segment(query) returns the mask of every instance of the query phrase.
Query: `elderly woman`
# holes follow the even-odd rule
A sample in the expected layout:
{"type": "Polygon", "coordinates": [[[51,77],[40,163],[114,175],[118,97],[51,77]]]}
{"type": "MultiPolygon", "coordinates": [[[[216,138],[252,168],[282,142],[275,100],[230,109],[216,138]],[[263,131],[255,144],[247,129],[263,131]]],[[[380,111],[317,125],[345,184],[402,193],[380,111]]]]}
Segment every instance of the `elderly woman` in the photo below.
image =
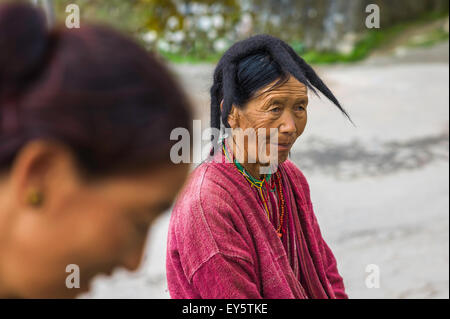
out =
{"type": "Polygon", "coordinates": [[[170,132],[177,127],[189,127],[191,119],[185,96],[166,68],[131,40],[107,28],[84,25],[78,30],[58,28],[48,31],[44,18],[39,11],[25,4],[15,3],[0,6],[0,297],[20,298],[73,297],[89,289],[89,283],[94,276],[101,273],[110,274],[116,266],[134,270],[139,266],[149,227],[154,219],[169,207],[188,174],[188,165],[174,165],[170,160],[170,132]],[[77,267],[80,281],[76,280],[77,267]]]}
{"type": "Polygon", "coordinates": [[[313,211],[308,184],[302,173],[288,158],[291,147],[304,130],[307,120],[308,88],[315,92],[314,87],[335,103],[343,113],[347,115],[331,92],[309,65],[281,40],[265,35],[259,35],[237,43],[226,52],[215,70],[214,83],[211,89],[211,125],[217,129],[222,121],[224,126],[233,129],[267,129],[267,148],[275,146],[279,165],[277,169],[263,174],[261,168],[267,164],[260,162],[260,156],[250,156],[249,147],[262,147],[236,138],[239,134],[232,134],[220,144],[213,161],[205,162],[195,170],[177,202],[172,214],[169,232],[167,256],[167,275],[170,294],[174,298],[346,298],[343,281],[337,270],[337,264],[332,252],[323,239],[313,211]],[[278,139],[274,142],[269,132],[271,128],[277,131],[278,139]]]}

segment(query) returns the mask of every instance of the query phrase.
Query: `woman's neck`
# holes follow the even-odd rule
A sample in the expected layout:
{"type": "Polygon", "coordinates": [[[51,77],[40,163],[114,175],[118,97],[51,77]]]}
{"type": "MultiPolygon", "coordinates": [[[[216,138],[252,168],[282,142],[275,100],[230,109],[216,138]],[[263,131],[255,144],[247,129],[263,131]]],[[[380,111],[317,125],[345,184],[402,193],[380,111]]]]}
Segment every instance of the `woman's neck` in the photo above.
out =
{"type": "Polygon", "coordinates": [[[237,145],[234,140],[233,138],[228,138],[227,141],[230,148],[230,152],[232,152],[233,158],[234,158],[243,166],[247,173],[251,175],[254,179],[260,180],[264,178],[264,174],[260,174],[260,164],[256,162],[257,163],[248,163],[248,154],[247,150],[245,150],[243,145],[237,145]]]}

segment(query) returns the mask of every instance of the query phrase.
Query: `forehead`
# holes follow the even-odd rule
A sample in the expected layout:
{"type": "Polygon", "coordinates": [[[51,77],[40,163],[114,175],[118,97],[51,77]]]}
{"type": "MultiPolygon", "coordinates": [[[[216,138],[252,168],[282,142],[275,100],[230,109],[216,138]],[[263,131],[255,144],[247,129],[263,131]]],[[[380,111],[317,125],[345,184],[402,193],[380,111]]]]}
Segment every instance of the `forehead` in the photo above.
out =
{"type": "Polygon", "coordinates": [[[303,98],[307,97],[308,91],[306,85],[300,82],[294,77],[290,76],[287,81],[280,85],[277,85],[274,89],[273,87],[278,80],[273,82],[261,89],[257,93],[255,98],[263,100],[269,99],[275,97],[296,99],[297,98],[303,98]]]}

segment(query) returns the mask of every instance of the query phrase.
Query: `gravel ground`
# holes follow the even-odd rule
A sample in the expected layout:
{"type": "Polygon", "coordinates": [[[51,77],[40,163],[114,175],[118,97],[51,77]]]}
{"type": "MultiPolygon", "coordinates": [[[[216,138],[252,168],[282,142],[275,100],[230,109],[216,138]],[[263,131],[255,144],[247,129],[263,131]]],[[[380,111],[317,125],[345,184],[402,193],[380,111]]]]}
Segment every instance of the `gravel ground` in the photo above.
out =
{"type": "MultiPolygon", "coordinates": [[[[358,64],[321,67],[317,70],[351,115],[356,127],[352,126],[327,99],[311,96],[308,127],[292,150],[292,159],[302,170],[310,182],[312,201],[325,238],[334,251],[350,298],[449,298],[449,80],[448,43],[431,48],[397,52],[394,56],[373,58],[358,64]],[[373,274],[367,265],[375,265],[379,271],[379,288],[367,288],[366,279],[373,274]]],[[[81,298],[169,298],[166,286],[165,264],[166,234],[170,215],[169,211],[155,223],[150,234],[145,258],[140,270],[134,273],[118,270],[109,278],[99,277],[94,281],[91,292],[81,298]]],[[[173,69],[187,89],[195,107],[196,116],[206,128],[209,117],[209,91],[214,65],[176,65],[173,69]]]]}

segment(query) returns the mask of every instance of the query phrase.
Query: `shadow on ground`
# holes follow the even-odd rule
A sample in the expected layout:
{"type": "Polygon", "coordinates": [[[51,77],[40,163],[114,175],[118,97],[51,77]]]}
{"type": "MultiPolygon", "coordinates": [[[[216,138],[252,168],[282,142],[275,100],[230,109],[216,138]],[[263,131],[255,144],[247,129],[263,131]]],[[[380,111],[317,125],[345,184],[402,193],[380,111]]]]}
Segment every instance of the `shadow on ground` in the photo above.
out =
{"type": "Polygon", "coordinates": [[[291,160],[298,164],[304,170],[310,172],[319,172],[329,174],[339,178],[357,178],[367,176],[380,176],[394,173],[401,170],[411,170],[421,168],[437,160],[449,160],[449,135],[447,131],[443,133],[431,136],[427,136],[402,142],[374,143],[370,145],[364,144],[360,141],[356,140],[345,144],[338,144],[315,137],[311,137],[306,141],[302,151],[296,151],[291,154],[291,160]]]}

